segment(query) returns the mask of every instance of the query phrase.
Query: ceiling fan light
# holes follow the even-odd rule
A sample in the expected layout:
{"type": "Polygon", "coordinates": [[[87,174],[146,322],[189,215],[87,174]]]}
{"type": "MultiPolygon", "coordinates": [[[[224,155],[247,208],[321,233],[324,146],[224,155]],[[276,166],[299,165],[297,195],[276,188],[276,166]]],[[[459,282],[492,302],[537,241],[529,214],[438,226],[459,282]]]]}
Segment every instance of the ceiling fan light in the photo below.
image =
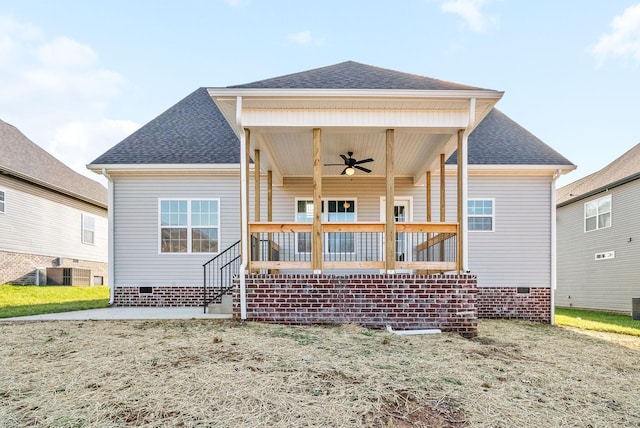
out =
{"type": "Polygon", "coordinates": [[[354,174],[355,173],[355,169],[351,167],[347,167],[345,170],[346,175],[348,175],[350,176],[354,174]]]}

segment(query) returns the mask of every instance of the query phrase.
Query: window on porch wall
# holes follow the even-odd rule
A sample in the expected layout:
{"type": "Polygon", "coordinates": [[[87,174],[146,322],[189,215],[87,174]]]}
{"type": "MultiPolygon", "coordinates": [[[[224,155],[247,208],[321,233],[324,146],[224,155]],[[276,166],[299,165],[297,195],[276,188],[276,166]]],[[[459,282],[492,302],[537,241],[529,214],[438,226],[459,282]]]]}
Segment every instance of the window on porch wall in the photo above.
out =
{"type": "MultiPolygon", "coordinates": [[[[332,222],[347,223],[356,221],[355,208],[355,200],[327,200],[322,202],[322,213],[321,217],[323,222],[332,222]]],[[[336,254],[337,253],[355,253],[355,237],[353,232],[338,232],[336,233],[326,233],[324,236],[324,249],[326,253],[336,254]]],[[[297,200],[296,222],[313,222],[313,200],[297,200]]],[[[311,233],[298,233],[296,241],[297,245],[297,252],[302,253],[311,253],[311,233]]]]}

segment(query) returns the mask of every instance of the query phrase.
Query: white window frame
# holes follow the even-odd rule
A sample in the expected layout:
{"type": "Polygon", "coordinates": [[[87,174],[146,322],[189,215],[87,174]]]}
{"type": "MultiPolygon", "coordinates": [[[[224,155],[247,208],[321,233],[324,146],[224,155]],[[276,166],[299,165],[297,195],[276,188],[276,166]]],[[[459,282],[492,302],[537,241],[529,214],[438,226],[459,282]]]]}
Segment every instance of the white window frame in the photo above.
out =
{"type": "Polygon", "coordinates": [[[81,219],[81,243],[89,245],[95,245],[96,221],[96,217],[82,212],[81,219]],[[87,221],[92,219],[93,227],[88,227],[87,221]],[[88,239],[88,232],[91,232],[91,240],[88,239]]]}
{"type": "MultiPolygon", "coordinates": [[[[347,201],[353,201],[354,205],[354,219],[353,223],[357,223],[357,213],[358,201],[356,197],[351,198],[345,197],[327,197],[321,199],[321,204],[328,210],[329,202],[336,202],[340,200],[347,201]]],[[[313,202],[313,197],[295,197],[294,211],[295,221],[298,222],[298,205],[299,201],[309,201],[313,202]]],[[[340,254],[353,254],[357,253],[357,240],[354,235],[354,252],[333,252],[325,251],[325,254],[339,255],[340,254]]],[[[321,223],[328,223],[328,211],[324,210],[321,214],[321,223]]],[[[310,254],[310,252],[300,252],[298,246],[298,238],[296,233],[295,246],[295,252],[298,254],[310,254]]],[[[325,243],[328,242],[328,233],[324,233],[323,239],[325,243]]],[[[334,232],[337,233],[353,233],[351,232],[334,232]]],[[[326,249],[329,246],[325,246],[326,249]]]]}
{"type": "Polygon", "coordinates": [[[583,224],[585,233],[593,232],[599,230],[609,228],[612,226],[612,199],[610,194],[584,203],[583,211],[584,209],[583,224]],[[609,204],[609,225],[601,227],[599,225],[599,216],[608,213],[606,212],[599,213],[599,206],[601,201],[608,200],[609,204]],[[587,217],[587,206],[591,204],[595,204],[596,208],[596,215],[587,217]],[[596,220],[595,229],[587,229],[587,219],[593,218],[593,216],[596,220]]]}
{"type": "Polygon", "coordinates": [[[467,202],[476,201],[490,201],[492,205],[492,212],[490,216],[485,214],[481,215],[473,215],[469,214],[469,210],[468,203],[466,208],[467,212],[467,228],[469,232],[478,233],[492,233],[496,231],[496,226],[495,222],[496,216],[496,209],[495,198],[468,198],[467,202]],[[491,230],[479,230],[471,229],[469,225],[469,218],[487,218],[491,218],[491,230]]]}
{"type": "Polygon", "coordinates": [[[159,198],[158,201],[157,213],[158,245],[158,255],[214,255],[219,253],[222,239],[221,238],[221,229],[220,225],[221,219],[221,211],[220,198],[159,198]],[[163,201],[187,201],[187,226],[164,226],[164,228],[187,228],[187,252],[162,252],[162,232],[163,226],[161,223],[161,205],[163,201]],[[193,228],[202,228],[202,226],[192,226],[192,201],[216,201],[218,210],[217,217],[217,225],[212,225],[204,227],[205,228],[213,228],[217,229],[218,252],[192,252],[192,232],[193,228]]]}
{"type": "Polygon", "coordinates": [[[4,190],[0,190],[0,197],[1,195],[0,202],[0,214],[5,214],[6,212],[6,193],[4,190]]]}

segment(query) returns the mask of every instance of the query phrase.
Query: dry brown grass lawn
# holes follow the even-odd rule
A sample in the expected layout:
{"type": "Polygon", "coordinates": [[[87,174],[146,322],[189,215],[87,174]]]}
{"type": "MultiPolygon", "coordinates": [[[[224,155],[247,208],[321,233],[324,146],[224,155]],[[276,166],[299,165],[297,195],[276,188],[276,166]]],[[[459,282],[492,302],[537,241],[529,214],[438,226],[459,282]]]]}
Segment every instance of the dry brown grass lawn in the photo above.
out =
{"type": "Polygon", "coordinates": [[[479,336],[471,341],[454,334],[419,336],[399,336],[349,325],[338,327],[290,327],[226,321],[177,321],[0,322],[0,427],[42,426],[47,427],[173,426],[284,427],[308,426],[435,427],[543,427],[572,426],[581,427],[640,426],[639,382],[640,378],[639,351],[567,330],[540,324],[500,321],[481,321],[479,336]]]}

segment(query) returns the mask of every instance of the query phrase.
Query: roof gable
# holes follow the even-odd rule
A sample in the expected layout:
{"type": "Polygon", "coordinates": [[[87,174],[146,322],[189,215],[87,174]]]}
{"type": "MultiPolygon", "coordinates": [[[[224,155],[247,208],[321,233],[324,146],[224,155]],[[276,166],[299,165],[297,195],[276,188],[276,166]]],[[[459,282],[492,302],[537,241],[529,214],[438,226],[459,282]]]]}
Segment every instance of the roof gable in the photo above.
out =
{"type": "Polygon", "coordinates": [[[15,127],[0,120],[0,146],[2,150],[0,158],[0,170],[54,190],[106,207],[107,203],[107,190],[99,183],[74,171],[36,144],[30,140],[15,127]]]}
{"type": "Polygon", "coordinates": [[[229,88],[293,89],[384,89],[407,90],[484,90],[484,89],[440,80],[431,78],[382,68],[351,61],[347,61],[342,63],[244,84],[229,86],[229,88]]]}
{"type": "Polygon", "coordinates": [[[609,164],[600,170],[574,182],[566,185],[557,190],[556,197],[558,205],[565,205],[570,202],[582,199],[607,188],[614,187],[617,185],[640,178],[640,143],[632,148],[609,164]]]}

